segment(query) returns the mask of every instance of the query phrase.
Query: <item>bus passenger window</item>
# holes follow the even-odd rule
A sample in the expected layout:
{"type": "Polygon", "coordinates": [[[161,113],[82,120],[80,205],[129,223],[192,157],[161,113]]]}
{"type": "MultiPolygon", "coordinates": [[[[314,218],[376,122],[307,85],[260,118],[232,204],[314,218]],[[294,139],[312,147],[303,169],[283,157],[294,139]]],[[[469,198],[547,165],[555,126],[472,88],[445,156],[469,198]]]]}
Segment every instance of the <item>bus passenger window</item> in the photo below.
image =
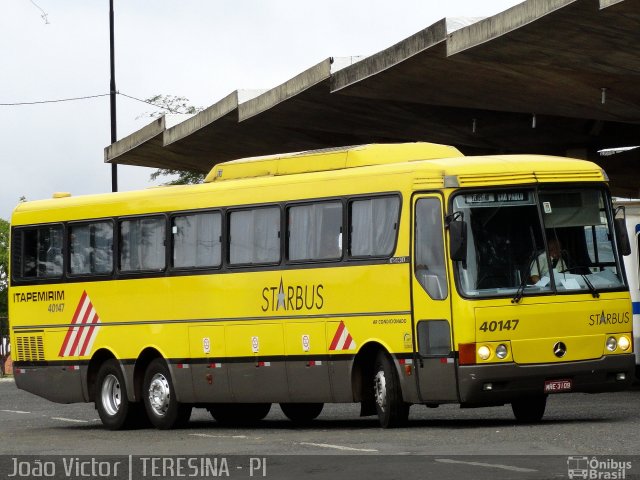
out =
{"type": "Polygon", "coordinates": [[[221,266],[221,214],[217,212],[209,212],[177,216],[173,220],[172,226],[173,240],[173,268],[193,268],[216,267],[221,266]]]}
{"type": "Polygon", "coordinates": [[[247,210],[234,211],[230,214],[229,255],[230,264],[253,264],[276,263],[280,260],[280,210],[277,206],[247,210]]]}
{"type": "Polygon", "coordinates": [[[159,271],[165,268],[165,217],[144,217],[139,219],[123,220],[120,224],[120,269],[124,272],[147,271],[159,271]]]}
{"type": "Polygon", "coordinates": [[[444,252],[443,225],[440,201],[436,198],[425,198],[419,200],[416,205],[415,262],[415,274],[418,281],[432,299],[437,300],[446,299],[448,292],[444,252]]]}
{"type": "Polygon", "coordinates": [[[63,266],[62,241],[63,231],[62,226],[57,225],[55,226],[42,226],[23,230],[15,237],[14,242],[20,242],[20,234],[22,237],[21,249],[14,249],[21,254],[14,256],[16,277],[24,279],[52,278],[61,277],[63,272],[63,266]]]}
{"type": "Polygon", "coordinates": [[[342,227],[342,204],[338,202],[324,202],[320,203],[290,207],[288,211],[289,240],[288,249],[288,259],[295,261],[305,261],[339,259],[342,255],[341,233],[342,227]]]}
{"type": "Polygon", "coordinates": [[[392,254],[396,239],[400,202],[398,197],[393,196],[352,201],[350,205],[350,227],[351,233],[350,256],[388,256],[392,254]]]}
{"type": "Polygon", "coordinates": [[[95,223],[80,225],[73,225],[69,227],[70,261],[69,272],[74,275],[105,274],[110,274],[113,270],[113,224],[110,222],[95,222],[95,223]]]}

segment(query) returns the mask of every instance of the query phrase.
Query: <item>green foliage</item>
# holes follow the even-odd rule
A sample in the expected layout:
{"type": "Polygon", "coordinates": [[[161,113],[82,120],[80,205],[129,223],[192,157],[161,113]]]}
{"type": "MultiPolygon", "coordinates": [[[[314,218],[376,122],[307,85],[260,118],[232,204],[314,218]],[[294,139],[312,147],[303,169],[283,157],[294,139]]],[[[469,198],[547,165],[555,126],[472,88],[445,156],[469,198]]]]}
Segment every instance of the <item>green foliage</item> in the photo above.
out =
{"type": "MultiPolygon", "coordinates": [[[[167,113],[180,114],[195,114],[203,110],[203,107],[197,107],[189,104],[189,100],[185,97],[181,97],[170,95],[164,95],[158,94],[144,100],[147,103],[157,107],[160,109],[152,112],[147,112],[140,117],[145,117],[156,118],[167,113]]],[[[185,170],[165,169],[159,169],[150,174],[150,180],[154,181],[161,177],[175,177],[164,183],[164,185],[181,185],[202,183],[205,177],[203,173],[185,170]]]]}
{"type": "Polygon", "coordinates": [[[9,222],[8,222],[0,218],[0,317],[7,317],[8,283],[7,279],[9,260],[9,222]]]}
{"type": "Polygon", "coordinates": [[[153,181],[162,176],[178,176],[166,182],[163,185],[182,185],[203,183],[205,176],[205,174],[198,172],[167,169],[159,169],[150,174],[150,179],[153,181]]]}

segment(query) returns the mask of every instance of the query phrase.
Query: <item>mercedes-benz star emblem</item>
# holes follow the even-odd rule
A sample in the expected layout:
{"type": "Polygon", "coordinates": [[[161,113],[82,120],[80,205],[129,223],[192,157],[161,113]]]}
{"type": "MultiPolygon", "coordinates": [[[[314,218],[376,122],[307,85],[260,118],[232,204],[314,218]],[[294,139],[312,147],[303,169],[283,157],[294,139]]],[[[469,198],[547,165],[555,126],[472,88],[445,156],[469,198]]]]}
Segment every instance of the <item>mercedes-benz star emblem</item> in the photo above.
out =
{"type": "Polygon", "coordinates": [[[562,342],[558,342],[554,345],[553,349],[554,355],[559,358],[562,358],[566,353],[567,349],[566,345],[562,342]]]}

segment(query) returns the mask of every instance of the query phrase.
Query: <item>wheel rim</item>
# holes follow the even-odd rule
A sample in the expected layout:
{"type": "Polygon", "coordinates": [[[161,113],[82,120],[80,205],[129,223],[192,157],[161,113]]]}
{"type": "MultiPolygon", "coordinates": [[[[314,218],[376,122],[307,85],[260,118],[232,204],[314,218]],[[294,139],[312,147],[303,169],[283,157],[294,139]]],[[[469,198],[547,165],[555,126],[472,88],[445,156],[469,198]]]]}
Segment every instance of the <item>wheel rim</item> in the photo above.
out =
{"type": "Polygon", "coordinates": [[[102,385],[101,394],[102,405],[108,415],[113,416],[118,413],[122,400],[122,395],[120,383],[115,375],[110,374],[105,377],[102,385]]]}
{"type": "Polygon", "coordinates": [[[162,373],[157,373],[152,378],[149,387],[148,393],[149,403],[154,413],[159,416],[164,416],[166,413],[169,407],[171,395],[169,383],[166,377],[162,373]]]}
{"type": "Polygon", "coordinates": [[[386,400],[386,380],[383,371],[378,371],[374,379],[374,394],[376,403],[381,411],[385,412],[386,400]]]}

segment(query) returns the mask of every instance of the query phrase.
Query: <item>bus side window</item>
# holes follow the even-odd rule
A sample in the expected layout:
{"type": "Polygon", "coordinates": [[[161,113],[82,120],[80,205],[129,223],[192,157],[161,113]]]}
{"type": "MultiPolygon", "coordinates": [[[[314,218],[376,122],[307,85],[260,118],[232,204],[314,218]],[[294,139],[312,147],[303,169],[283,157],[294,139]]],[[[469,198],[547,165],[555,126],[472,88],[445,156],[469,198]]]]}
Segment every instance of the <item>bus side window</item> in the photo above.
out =
{"type": "Polygon", "coordinates": [[[293,206],[288,209],[289,240],[288,245],[288,259],[294,261],[309,261],[339,259],[342,255],[341,235],[342,219],[342,202],[320,202],[318,203],[293,206]]]}
{"type": "Polygon", "coordinates": [[[142,217],[134,219],[123,220],[120,224],[120,269],[124,272],[147,271],[159,271],[164,269],[165,265],[165,217],[142,217]]]}
{"type": "Polygon", "coordinates": [[[361,200],[355,200],[350,203],[350,255],[355,257],[370,256],[391,256],[396,241],[400,202],[398,196],[388,196],[361,200]]]}
{"type": "Polygon", "coordinates": [[[433,300],[442,300],[446,298],[448,293],[444,252],[443,225],[440,201],[435,198],[425,198],[419,200],[416,205],[415,248],[415,274],[418,281],[433,300]]]}
{"type": "Polygon", "coordinates": [[[63,272],[63,262],[62,245],[63,229],[61,225],[47,225],[21,230],[16,236],[16,241],[20,243],[20,236],[22,249],[16,250],[21,254],[14,256],[16,274],[16,278],[25,279],[52,278],[61,277],[63,272]]]}
{"type": "Polygon", "coordinates": [[[113,272],[113,223],[106,221],[102,221],[86,224],[69,226],[70,263],[69,272],[73,275],[109,274],[113,272]]]}
{"type": "Polygon", "coordinates": [[[221,263],[221,229],[222,221],[220,212],[207,212],[194,214],[182,215],[174,217],[172,223],[173,245],[173,268],[192,268],[219,267],[221,263]]]}
{"type": "Polygon", "coordinates": [[[276,263],[280,261],[280,207],[263,207],[254,209],[233,211],[230,215],[229,228],[229,259],[231,264],[242,265],[276,263]]]}

